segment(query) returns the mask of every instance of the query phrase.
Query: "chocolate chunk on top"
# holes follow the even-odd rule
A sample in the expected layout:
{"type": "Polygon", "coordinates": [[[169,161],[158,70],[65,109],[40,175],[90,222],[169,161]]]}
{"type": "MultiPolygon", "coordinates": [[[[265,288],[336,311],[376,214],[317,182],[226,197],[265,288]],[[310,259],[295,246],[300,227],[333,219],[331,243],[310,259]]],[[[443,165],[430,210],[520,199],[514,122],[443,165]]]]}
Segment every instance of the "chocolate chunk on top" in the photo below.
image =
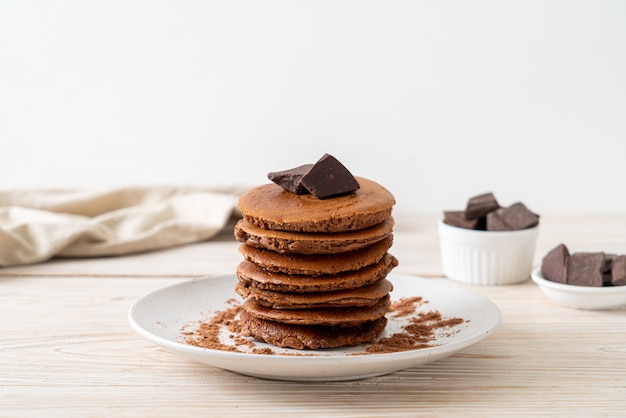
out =
{"type": "Polygon", "coordinates": [[[268,178],[286,190],[299,195],[311,194],[320,199],[324,199],[346,194],[354,191],[360,188],[358,182],[346,168],[334,157],[329,154],[325,154],[314,164],[308,164],[282,171],[268,173],[268,178]]]}
{"type": "Polygon", "coordinates": [[[569,251],[564,244],[560,244],[546,254],[542,260],[541,269],[542,274],[545,279],[564,284],[567,284],[567,274],[569,257],[570,257],[569,251]]]}
{"type": "Polygon", "coordinates": [[[309,192],[302,184],[302,176],[308,172],[314,164],[305,164],[298,167],[289,169],[289,170],[271,172],[267,174],[267,178],[268,178],[281,187],[286,190],[296,194],[308,194],[309,192]]]}
{"type": "Polygon", "coordinates": [[[468,200],[465,211],[465,217],[469,220],[477,219],[485,216],[490,212],[499,208],[500,206],[492,192],[487,193],[472,197],[468,200]]]}
{"type": "Polygon", "coordinates": [[[347,169],[336,158],[329,154],[325,154],[301,177],[301,183],[311,194],[320,199],[324,199],[349,193],[359,189],[359,185],[357,181],[347,169]]]}
{"type": "Polygon", "coordinates": [[[596,252],[592,253],[588,252],[573,253],[569,258],[567,272],[567,284],[580,286],[603,287],[603,271],[605,260],[605,254],[601,252],[596,252]]]}
{"type": "Polygon", "coordinates": [[[487,231],[510,231],[526,229],[538,225],[540,216],[530,211],[523,203],[519,202],[505,208],[500,208],[490,212],[487,215],[487,231]]]}
{"type": "Polygon", "coordinates": [[[313,164],[307,164],[283,171],[268,173],[268,178],[273,182],[291,192],[299,195],[308,194],[308,190],[301,183],[302,176],[308,172],[313,166],[313,164]]]}
{"type": "Polygon", "coordinates": [[[468,220],[465,215],[465,211],[444,211],[444,223],[451,226],[467,229],[478,229],[478,219],[474,219],[468,220]]]}

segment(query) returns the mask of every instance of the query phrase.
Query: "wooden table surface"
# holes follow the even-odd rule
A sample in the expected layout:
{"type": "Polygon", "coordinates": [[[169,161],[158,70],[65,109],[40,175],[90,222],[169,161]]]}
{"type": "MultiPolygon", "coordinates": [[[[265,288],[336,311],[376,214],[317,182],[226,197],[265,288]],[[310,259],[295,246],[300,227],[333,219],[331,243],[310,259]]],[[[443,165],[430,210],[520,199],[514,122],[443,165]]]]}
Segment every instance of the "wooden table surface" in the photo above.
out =
{"type": "MultiPolygon", "coordinates": [[[[502,323],[493,335],[453,356],[421,366],[363,380],[340,382],[291,382],[262,380],[196,363],[158,347],[134,333],[126,317],[131,304],[142,295],[165,286],[198,277],[232,274],[240,258],[230,225],[212,241],[157,252],[114,258],[80,259],[59,259],[37,265],[0,269],[0,416],[92,417],[111,416],[273,416],[357,417],[374,416],[626,416],[626,309],[587,311],[561,307],[545,297],[531,280],[515,286],[461,286],[490,298],[502,310],[502,323]]],[[[603,251],[626,254],[626,216],[543,216],[536,254],[535,265],[547,251],[563,241],[572,251],[603,251]]],[[[444,281],[439,258],[435,217],[396,217],[395,241],[391,252],[401,261],[395,272],[444,281]]]]}

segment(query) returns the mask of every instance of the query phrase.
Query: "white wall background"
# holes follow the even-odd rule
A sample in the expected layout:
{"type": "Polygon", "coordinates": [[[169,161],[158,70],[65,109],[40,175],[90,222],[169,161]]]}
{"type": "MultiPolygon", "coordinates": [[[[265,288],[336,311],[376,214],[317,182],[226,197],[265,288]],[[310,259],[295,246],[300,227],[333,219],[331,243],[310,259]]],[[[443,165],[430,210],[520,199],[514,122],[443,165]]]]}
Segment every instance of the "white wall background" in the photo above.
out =
{"type": "Polygon", "coordinates": [[[138,184],[254,184],[268,181],[265,173],[316,161],[325,151],[334,155],[354,173],[379,181],[395,193],[400,212],[431,213],[463,207],[468,196],[492,190],[504,205],[520,199],[538,213],[626,213],[626,2],[621,0],[441,1],[366,1],[360,0],[286,1],[117,1],[0,0],[0,189],[54,187],[87,187],[138,184]]]}

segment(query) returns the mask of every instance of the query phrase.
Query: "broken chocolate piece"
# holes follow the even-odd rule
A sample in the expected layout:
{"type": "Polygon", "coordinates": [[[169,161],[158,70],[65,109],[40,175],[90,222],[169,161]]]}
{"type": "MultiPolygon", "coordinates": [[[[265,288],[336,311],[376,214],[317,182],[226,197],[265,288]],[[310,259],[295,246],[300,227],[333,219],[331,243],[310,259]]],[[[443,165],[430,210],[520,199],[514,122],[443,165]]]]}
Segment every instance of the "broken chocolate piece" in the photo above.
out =
{"type": "Polygon", "coordinates": [[[487,216],[487,231],[510,231],[526,229],[538,225],[540,216],[530,211],[523,203],[519,202],[505,208],[500,208],[488,213],[487,216]]]}
{"type": "Polygon", "coordinates": [[[301,184],[301,177],[305,174],[313,167],[313,164],[307,164],[287,170],[276,172],[271,172],[267,175],[270,180],[287,190],[293,193],[300,195],[309,193],[307,189],[301,184]]]}
{"type": "Polygon", "coordinates": [[[610,286],[611,284],[612,276],[611,278],[612,266],[613,261],[617,256],[617,254],[606,254],[605,252],[605,257],[604,264],[602,269],[603,279],[603,285],[606,286],[610,286]]]}
{"type": "Polygon", "coordinates": [[[611,285],[616,286],[621,286],[626,285],[626,255],[619,255],[613,259],[612,263],[611,274],[611,285]]]}
{"type": "Polygon", "coordinates": [[[510,226],[506,223],[502,214],[501,211],[505,209],[501,208],[499,209],[488,213],[486,217],[487,221],[486,229],[489,231],[508,231],[512,230],[510,226]]]}
{"type": "Polygon", "coordinates": [[[542,274],[545,279],[563,284],[567,284],[567,278],[568,262],[570,255],[567,248],[564,244],[560,244],[547,253],[542,260],[541,269],[542,274]]]}
{"type": "Polygon", "coordinates": [[[311,194],[320,199],[324,199],[349,193],[359,189],[359,185],[357,181],[347,169],[335,158],[328,154],[324,154],[302,177],[300,182],[311,194]]]}
{"type": "Polygon", "coordinates": [[[481,194],[482,195],[475,196],[469,199],[466,206],[465,215],[468,220],[471,220],[486,216],[490,212],[499,208],[500,206],[492,192],[481,194]]]}
{"type": "Polygon", "coordinates": [[[569,258],[567,272],[567,284],[580,286],[601,287],[603,286],[603,281],[602,272],[605,261],[605,254],[601,252],[596,252],[592,253],[588,252],[573,253],[569,258]]]}
{"type": "Polygon", "coordinates": [[[465,215],[465,211],[444,211],[444,223],[451,226],[467,229],[477,229],[478,223],[477,219],[468,220],[465,215]]]}

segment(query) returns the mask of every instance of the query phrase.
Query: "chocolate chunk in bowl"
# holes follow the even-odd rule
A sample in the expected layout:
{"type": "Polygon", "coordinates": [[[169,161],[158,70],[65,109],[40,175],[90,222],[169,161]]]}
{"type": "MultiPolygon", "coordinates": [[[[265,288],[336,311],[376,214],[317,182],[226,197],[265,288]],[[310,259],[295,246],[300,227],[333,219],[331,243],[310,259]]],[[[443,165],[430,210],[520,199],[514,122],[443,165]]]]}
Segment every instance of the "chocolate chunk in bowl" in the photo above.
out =
{"type": "Polygon", "coordinates": [[[444,211],[444,222],[449,225],[454,226],[461,228],[468,229],[478,229],[478,219],[466,219],[466,211],[444,211]]]}
{"type": "Polygon", "coordinates": [[[539,216],[530,211],[523,203],[519,202],[505,208],[499,208],[487,214],[487,230],[494,231],[512,231],[530,228],[536,226],[539,222],[539,216]]]}
{"type": "Polygon", "coordinates": [[[469,220],[475,220],[486,216],[490,212],[500,208],[500,206],[493,193],[489,192],[471,198],[468,200],[465,211],[465,218],[469,220]]]}
{"type": "Polygon", "coordinates": [[[454,210],[444,211],[444,217],[439,223],[440,252],[444,274],[450,279],[470,284],[485,285],[499,285],[519,283],[528,279],[532,270],[535,245],[538,234],[539,216],[530,211],[522,203],[516,203],[508,207],[501,207],[493,193],[489,192],[469,198],[464,211],[454,210]]]}

